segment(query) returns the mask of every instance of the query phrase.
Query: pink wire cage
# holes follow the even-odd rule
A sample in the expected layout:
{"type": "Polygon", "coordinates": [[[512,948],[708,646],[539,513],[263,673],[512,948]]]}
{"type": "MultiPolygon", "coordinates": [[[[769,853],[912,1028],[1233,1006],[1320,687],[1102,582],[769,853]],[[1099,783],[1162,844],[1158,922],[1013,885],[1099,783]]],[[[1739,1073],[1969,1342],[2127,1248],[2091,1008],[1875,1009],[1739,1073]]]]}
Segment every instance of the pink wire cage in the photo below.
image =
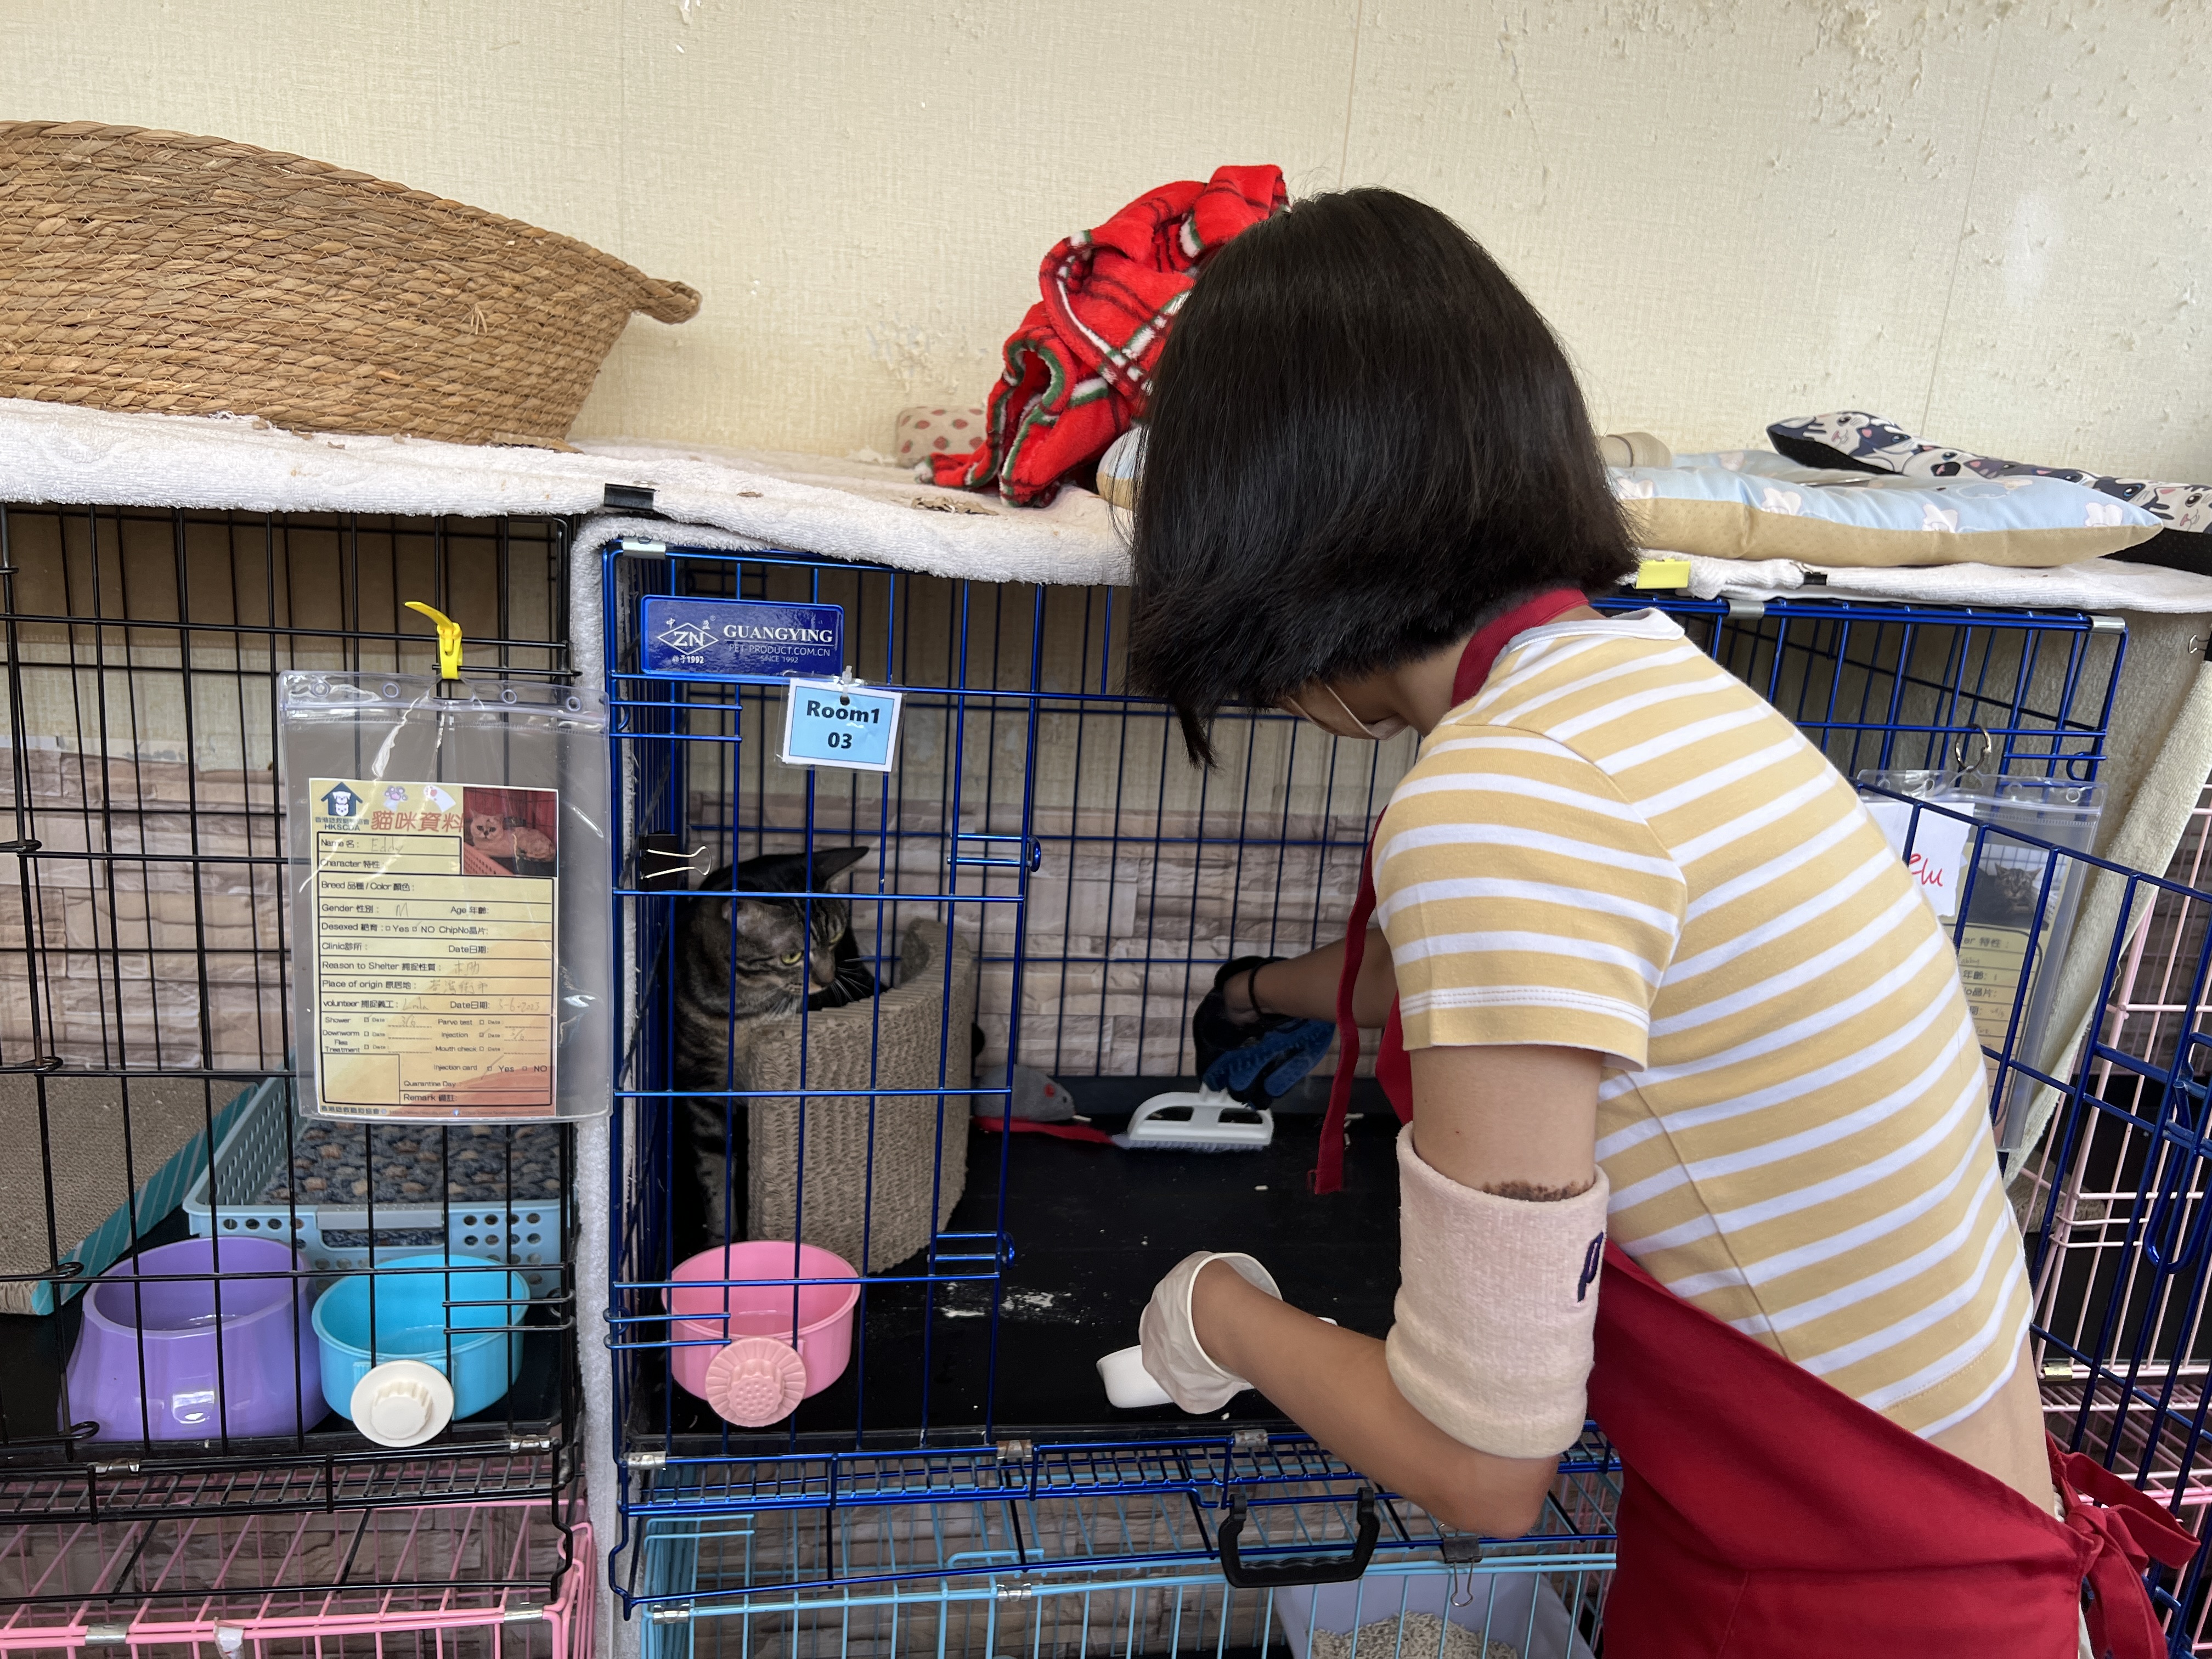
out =
{"type": "Polygon", "coordinates": [[[589,1523],[558,1520],[544,1501],[512,1500],[335,1512],[172,1516],[144,1511],[122,1521],[43,1521],[0,1526],[0,1654],[123,1649],[148,1659],[588,1659],[598,1565],[589,1523]]]}

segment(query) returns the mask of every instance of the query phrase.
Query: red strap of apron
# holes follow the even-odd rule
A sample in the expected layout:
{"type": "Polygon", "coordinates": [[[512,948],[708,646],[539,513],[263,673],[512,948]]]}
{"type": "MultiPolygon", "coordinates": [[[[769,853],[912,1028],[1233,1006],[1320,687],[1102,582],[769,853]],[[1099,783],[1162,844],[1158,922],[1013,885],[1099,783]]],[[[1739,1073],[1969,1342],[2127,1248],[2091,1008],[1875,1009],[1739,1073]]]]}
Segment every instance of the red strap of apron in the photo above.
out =
{"type": "MultiPolygon", "coordinates": [[[[1335,1006],[1340,1052],[1322,1128],[1316,1166],[1308,1177],[1310,1188],[1318,1194],[1341,1189],[1345,1126],[1352,1081],[1362,1048],[1352,1006],[1376,902],[1372,866],[1374,832],[1370,834],[1352,915],[1348,921],[1335,1006]]],[[[1505,646],[1518,635],[1588,603],[1587,596],[1577,588],[1551,589],[1494,618],[1474,635],[1464,649],[1452,684],[1452,707],[1464,703],[1480,690],[1505,646]]],[[[1410,1063],[1403,1044],[1401,1013],[1394,1000],[1385,1024],[1376,1074],[1402,1123],[1411,1117],[1410,1063]]]]}
{"type": "Polygon", "coordinates": [[[2154,1659],[2168,1651],[2166,1636],[2140,1580],[2153,1559],[2174,1570],[2187,1565],[2199,1541],[2154,1500],[2082,1453],[2065,1453],[2054,1439],[2047,1441],[2051,1474],[2066,1506],[2065,1524],[2090,1540],[2090,1551],[2084,1575],[2090,1591],[2084,1611],[2093,1651],[2120,1659],[2154,1659]]]}

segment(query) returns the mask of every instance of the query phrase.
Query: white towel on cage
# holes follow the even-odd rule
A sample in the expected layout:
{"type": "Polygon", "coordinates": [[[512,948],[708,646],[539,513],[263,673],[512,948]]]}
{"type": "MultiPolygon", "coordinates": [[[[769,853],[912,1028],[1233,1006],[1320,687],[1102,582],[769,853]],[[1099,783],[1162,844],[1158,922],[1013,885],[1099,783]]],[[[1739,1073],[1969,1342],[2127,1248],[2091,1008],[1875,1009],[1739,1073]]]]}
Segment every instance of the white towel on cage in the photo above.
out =
{"type": "Polygon", "coordinates": [[[14,501],[240,510],[256,513],[349,512],[419,516],[584,515],[603,507],[608,484],[652,488],[654,510],[672,519],[720,531],[744,546],[771,546],[950,576],[1078,585],[1127,580],[1128,558],[1103,502],[1086,490],[1066,489],[1049,508],[1013,510],[994,498],[917,484],[906,469],[878,462],[630,441],[583,444],[574,453],[387,438],[290,433],[255,420],[127,414],[22,399],[0,399],[0,497],[14,501]]]}
{"type": "MultiPolygon", "coordinates": [[[[285,513],[348,512],[418,516],[586,515],[579,550],[586,554],[624,534],[728,548],[774,547],[959,578],[1079,585],[1127,583],[1129,551],[1107,504],[1086,489],[1066,488],[1048,508],[1011,508],[992,496],[918,484],[904,468],[877,461],[631,441],[586,441],[573,452],[289,432],[252,419],[128,414],[31,400],[0,398],[0,498],[21,501],[285,513]],[[608,484],[650,487],[659,519],[643,521],[603,509],[608,484]]],[[[2212,611],[2212,579],[2105,558],[2045,570],[1981,567],[1824,570],[1785,561],[1734,562],[1692,557],[1690,592],[1701,597],[1772,598],[1812,590],[1844,599],[2191,614],[2212,611]]]]}
{"type": "Polygon", "coordinates": [[[1969,563],[1942,567],[1869,568],[1821,568],[1784,560],[1733,561],[1666,553],[1649,553],[1649,558],[1686,558],[1691,567],[1689,590],[1695,597],[1755,599],[1827,595],[1844,599],[1962,605],[2027,607],[2108,612],[2124,611],[2184,614],[2212,612],[2212,578],[2106,556],[2047,568],[2011,568],[1969,563]]]}

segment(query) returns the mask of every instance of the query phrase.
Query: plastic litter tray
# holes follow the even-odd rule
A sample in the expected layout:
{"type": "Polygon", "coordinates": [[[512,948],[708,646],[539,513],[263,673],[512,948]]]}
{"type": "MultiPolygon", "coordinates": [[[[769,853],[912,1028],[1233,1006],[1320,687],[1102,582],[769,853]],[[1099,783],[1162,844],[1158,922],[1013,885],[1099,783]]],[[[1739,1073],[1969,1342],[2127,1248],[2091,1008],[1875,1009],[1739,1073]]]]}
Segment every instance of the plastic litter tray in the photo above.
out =
{"type": "MultiPolygon", "coordinates": [[[[212,1180],[204,1166],[183,1202],[191,1232],[199,1237],[258,1236],[289,1239],[317,1273],[343,1273],[440,1249],[495,1260],[520,1272],[535,1297],[556,1289],[565,1236],[566,1200],[561,1195],[517,1197],[514,1203],[463,1198],[443,1203],[411,1200],[377,1202],[375,1245],[371,1250],[368,1206],[342,1200],[291,1204],[265,1196],[289,1176],[287,1123],[292,1104],[291,1080],[276,1077],[256,1088],[216,1150],[212,1180]]],[[[386,1126],[349,1123],[341,1127],[350,1136],[386,1126]]],[[[408,1128],[434,1136],[440,1125],[410,1123],[408,1128]]],[[[307,1119],[293,1126],[295,1139],[305,1132],[307,1119]]],[[[557,1134],[558,1126],[527,1126],[557,1134]]]]}
{"type": "MultiPolygon", "coordinates": [[[[1449,1569],[1435,1568],[1404,1572],[1373,1571],[1359,1581],[1319,1586],[1288,1587],[1273,1591],[1274,1611],[1291,1659],[1312,1659],[1314,1633],[1328,1632],[1341,1639],[1337,1650],[1348,1647],[1355,1628],[1378,1620],[1401,1620],[1409,1613],[1431,1613],[1484,1640],[1504,1640],[1529,1659],[1593,1659],[1593,1650],[1577,1632],[1566,1607],[1540,1571],[1541,1561],[1531,1559],[1525,1567],[1479,1568],[1455,1577],[1449,1569]]],[[[1377,1645],[1375,1659],[1434,1655],[1437,1643],[1402,1638],[1377,1645]]],[[[1358,1653],[1367,1659],[1370,1644],[1362,1642],[1358,1653]]]]}

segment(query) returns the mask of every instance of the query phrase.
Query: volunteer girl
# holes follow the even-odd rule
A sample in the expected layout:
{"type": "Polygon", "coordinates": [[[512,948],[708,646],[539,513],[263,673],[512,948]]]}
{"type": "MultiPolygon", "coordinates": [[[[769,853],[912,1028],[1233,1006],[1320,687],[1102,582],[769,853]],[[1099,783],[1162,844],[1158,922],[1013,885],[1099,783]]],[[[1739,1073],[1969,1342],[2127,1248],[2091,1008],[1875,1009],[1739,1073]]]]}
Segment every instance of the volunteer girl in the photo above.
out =
{"type": "Polygon", "coordinates": [[[1634,567],[1571,371],[1540,317],[1479,246],[1444,216],[1392,191],[1358,191],[1309,200],[1231,242],[1192,290],[1159,368],[1136,515],[1132,681],[1175,706],[1194,756],[1208,759],[1207,720],[1229,702],[1291,709],[1340,738],[1419,732],[1419,756],[1382,814],[1347,943],[1230,976],[1231,1012],[1388,1023],[1381,1076],[1401,1098],[1401,1285],[1387,1342],[1335,1328],[1294,1310],[1250,1256],[1198,1253],[1160,1283],[1141,1322],[1146,1367],[1185,1409],[1209,1413],[1250,1385],[1363,1473],[1463,1530],[1516,1536],[1536,1522],[1559,1458],[1594,1410],[1627,1470],[1606,1625],[1609,1659],[1715,1654],[2067,1656],[2163,1652],[2137,1573],[2189,1543],[2155,1508],[2086,1460],[2049,1455],[2026,1349],[2028,1283],[1994,1156],[1983,1062],[1948,941],[1846,781],[1787,721],[1654,611],[1607,620],[1583,603],[1634,567]]]}

